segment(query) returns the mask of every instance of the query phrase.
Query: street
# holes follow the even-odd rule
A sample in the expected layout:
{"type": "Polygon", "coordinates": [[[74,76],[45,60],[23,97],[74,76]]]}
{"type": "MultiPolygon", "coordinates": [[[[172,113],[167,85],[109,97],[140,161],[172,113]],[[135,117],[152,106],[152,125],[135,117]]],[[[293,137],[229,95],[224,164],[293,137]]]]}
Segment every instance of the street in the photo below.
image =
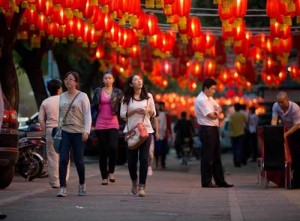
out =
{"type": "Polygon", "coordinates": [[[117,166],[115,174],[117,181],[106,186],[101,185],[101,180],[97,160],[86,157],[86,173],[87,195],[82,197],[77,196],[77,176],[75,166],[71,167],[71,176],[68,186],[68,196],[64,198],[56,198],[57,189],[51,189],[46,178],[36,179],[30,183],[17,174],[9,187],[0,191],[0,211],[8,217],[4,220],[14,221],[45,220],[88,221],[92,220],[103,221],[122,220],[138,221],[168,220],[172,221],[183,220],[187,221],[191,220],[212,221],[218,220],[245,221],[271,220],[300,221],[300,190],[289,190],[277,187],[270,183],[268,188],[263,188],[257,181],[257,163],[252,162],[241,168],[235,168],[232,164],[232,154],[229,152],[222,155],[227,182],[236,185],[232,188],[201,188],[199,161],[193,158],[189,161],[187,166],[182,166],[172,151],[167,157],[167,170],[154,169],[153,175],[148,177],[146,189],[146,197],[133,196],[130,191],[131,184],[126,165],[117,166]]]}

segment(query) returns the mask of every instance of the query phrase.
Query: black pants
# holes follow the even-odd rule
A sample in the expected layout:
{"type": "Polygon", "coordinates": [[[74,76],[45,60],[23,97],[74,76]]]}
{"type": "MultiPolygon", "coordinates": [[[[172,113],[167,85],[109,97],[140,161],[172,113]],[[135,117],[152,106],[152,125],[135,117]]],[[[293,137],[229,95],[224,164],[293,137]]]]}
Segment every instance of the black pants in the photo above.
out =
{"type": "Polygon", "coordinates": [[[288,141],[291,155],[292,163],[293,176],[292,185],[294,185],[296,187],[300,187],[300,129],[297,130],[297,131],[292,134],[288,137],[288,141]]]}
{"type": "Polygon", "coordinates": [[[134,182],[138,182],[139,186],[145,186],[147,177],[148,166],[149,150],[151,142],[151,133],[150,135],[146,141],[141,144],[140,145],[137,149],[133,150],[128,149],[128,168],[130,177],[133,183],[134,182]],[[138,159],[139,161],[139,176],[137,175],[138,167],[138,159]]]}
{"type": "Polygon", "coordinates": [[[116,158],[118,143],[119,134],[118,129],[104,129],[102,130],[96,130],[97,140],[98,138],[99,159],[99,167],[101,174],[102,179],[107,179],[108,175],[108,173],[114,173],[115,170],[116,158]]]}
{"type": "Polygon", "coordinates": [[[201,179],[202,185],[206,185],[212,182],[212,178],[214,178],[215,184],[218,185],[224,182],[224,177],[221,159],[221,152],[219,136],[219,131],[218,127],[206,126],[201,125],[200,129],[199,130],[199,137],[202,144],[201,151],[201,179]]]}

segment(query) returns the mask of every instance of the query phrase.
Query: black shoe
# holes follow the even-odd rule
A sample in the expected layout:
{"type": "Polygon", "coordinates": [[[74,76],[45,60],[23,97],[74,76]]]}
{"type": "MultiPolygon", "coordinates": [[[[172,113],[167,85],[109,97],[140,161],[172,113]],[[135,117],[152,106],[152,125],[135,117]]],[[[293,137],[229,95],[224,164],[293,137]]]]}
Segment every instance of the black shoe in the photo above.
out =
{"type": "Polygon", "coordinates": [[[212,183],[207,183],[209,184],[202,184],[202,188],[214,188],[217,186],[212,183]]]}
{"type": "Polygon", "coordinates": [[[7,215],[3,214],[0,214],[0,219],[4,219],[8,216],[7,215]]]}
{"type": "Polygon", "coordinates": [[[222,187],[229,188],[235,186],[233,184],[229,184],[226,182],[224,182],[220,184],[217,184],[218,187],[222,187]]]}

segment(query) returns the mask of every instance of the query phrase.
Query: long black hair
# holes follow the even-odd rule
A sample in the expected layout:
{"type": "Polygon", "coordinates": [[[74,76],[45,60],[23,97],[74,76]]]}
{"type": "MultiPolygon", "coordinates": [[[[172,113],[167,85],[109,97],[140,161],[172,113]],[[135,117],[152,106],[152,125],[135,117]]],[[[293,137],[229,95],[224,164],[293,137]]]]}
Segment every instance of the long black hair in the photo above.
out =
{"type": "MultiPolygon", "coordinates": [[[[129,76],[127,80],[124,92],[124,98],[123,103],[128,105],[130,101],[130,99],[133,99],[134,94],[134,90],[132,86],[131,86],[134,76],[141,76],[137,74],[133,74],[129,76]]],[[[148,93],[144,85],[144,83],[141,90],[141,94],[140,96],[141,100],[148,99],[149,99],[148,93]]]]}

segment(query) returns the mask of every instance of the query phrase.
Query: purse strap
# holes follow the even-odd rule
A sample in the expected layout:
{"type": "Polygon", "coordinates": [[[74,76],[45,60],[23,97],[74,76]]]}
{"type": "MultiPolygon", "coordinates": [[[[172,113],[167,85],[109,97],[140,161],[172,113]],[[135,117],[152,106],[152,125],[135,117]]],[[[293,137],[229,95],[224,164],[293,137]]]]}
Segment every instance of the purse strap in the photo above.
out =
{"type": "MultiPolygon", "coordinates": [[[[72,105],[77,97],[81,92],[78,92],[72,100],[70,104],[64,117],[62,121],[63,123],[65,121],[68,114],[70,110],[72,105]]],[[[58,126],[61,127],[61,126],[62,125],[58,126]]]]}

